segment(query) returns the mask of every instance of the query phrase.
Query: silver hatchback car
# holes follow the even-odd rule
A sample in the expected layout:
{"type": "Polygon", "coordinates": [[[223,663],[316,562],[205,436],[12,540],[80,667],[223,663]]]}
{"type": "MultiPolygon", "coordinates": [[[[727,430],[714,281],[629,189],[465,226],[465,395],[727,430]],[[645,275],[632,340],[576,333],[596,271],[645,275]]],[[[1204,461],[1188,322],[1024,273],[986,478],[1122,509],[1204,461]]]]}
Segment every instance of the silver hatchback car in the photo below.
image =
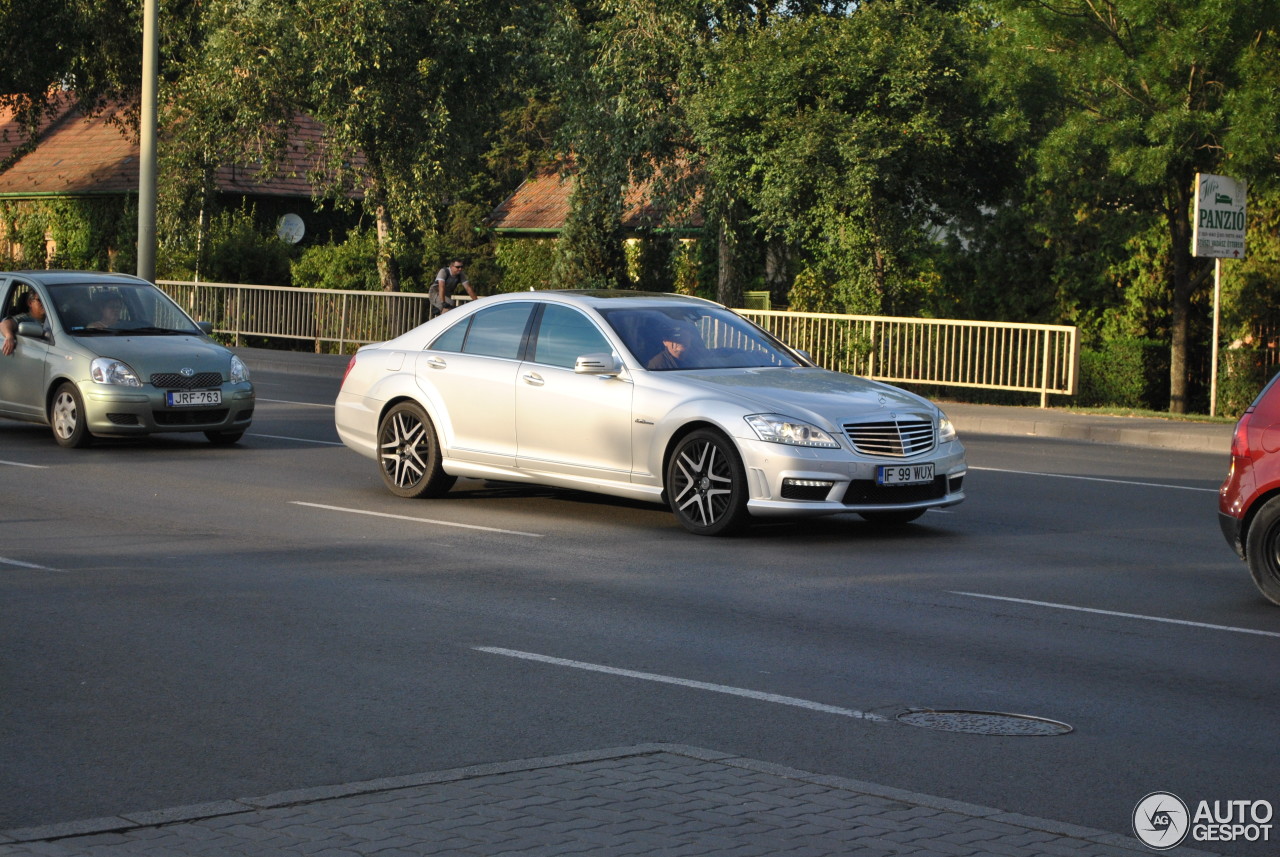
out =
{"type": "Polygon", "coordinates": [[[721,305],[687,296],[584,291],[518,293],[485,298],[443,315],[391,341],[364,347],[353,356],[336,402],[336,429],[346,445],[376,462],[387,489],[403,497],[439,496],[460,476],[566,487],[668,504],[681,524],[694,534],[715,535],[737,530],[752,516],[806,516],[854,512],[871,521],[900,524],[964,499],[965,453],[950,421],[929,401],[893,386],[823,369],[721,305]]]}
{"type": "Polygon", "coordinates": [[[233,352],[209,339],[208,326],[195,323],[175,302],[148,281],[123,274],[65,271],[0,272],[0,333],[4,334],[0,365],[0,417],[50,425],[56,442],[65,447],[84,447],[96,436],[133,436],[164,432],[202,432],[215,444],[237,443],[250,424],[256,399],[247,367],[233,352]]]}

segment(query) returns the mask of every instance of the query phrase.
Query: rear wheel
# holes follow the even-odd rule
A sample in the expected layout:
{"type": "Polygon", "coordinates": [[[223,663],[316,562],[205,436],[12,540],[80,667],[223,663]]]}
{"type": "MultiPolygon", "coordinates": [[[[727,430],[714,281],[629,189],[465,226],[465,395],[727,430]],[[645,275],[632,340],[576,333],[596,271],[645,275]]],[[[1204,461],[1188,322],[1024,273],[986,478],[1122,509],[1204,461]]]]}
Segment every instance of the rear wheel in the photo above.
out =
{"type": "Polygon", "coordinates": [[[1280,605],[1280,497],[1275,497],[1265,503],[1257,513],[1248,529],[1245,551],[1249,569],[1254,582],[1261,594],[1274,604],[1280,605]]]}
{"type": "Polygon", "coordinates": [[[55,440],[60,446],[71,448],[83,448],[90,445],[92,437],[87,428],[83,400],[76,386],[70,382],[64,382],[56,391],[50,407],[49,419],[55,440]]]}
{"type": "Polygon", "coordinates": [[[733,443],[718,431],[698,430],[682,439],[673,452],[667,466],[665,485],[669,504],[678,521],[690,532],[701,535],[725,535],[740,529],[747,520],[747,488],[745,471],[733,443]]]}
{"type": "Polygon", "coordinates": [[[391,408],[384,416],[379,426],[378,435],[380,470],[384,483],[392,493],[404,498],[417,498],[443,495],[452,487],[457,478],[445,473],[442,466],[442,456],[434,427],[424,410],[414,402],[402,402],[391,408]]]}

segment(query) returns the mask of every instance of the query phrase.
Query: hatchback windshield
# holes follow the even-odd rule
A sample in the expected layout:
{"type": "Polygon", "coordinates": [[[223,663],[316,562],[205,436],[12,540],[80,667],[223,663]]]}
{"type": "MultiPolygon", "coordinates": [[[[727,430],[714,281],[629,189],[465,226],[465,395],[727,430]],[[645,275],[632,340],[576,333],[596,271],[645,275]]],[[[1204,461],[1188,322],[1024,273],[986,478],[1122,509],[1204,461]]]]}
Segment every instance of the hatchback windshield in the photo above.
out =
{"type": "Polygon", "coordinates": [[[100,284],[68,284],[51,286],[50,290],[55,312],[67,331],[77,336],[147,335],[202,335],[201,331],[175,302],[157,288],[145,284],[104,283],[100,284]]]}
{"type": "Polygon", "coordinates": [[[602,315],[641,364],[653,370],[742,368],[759,367],[796,367],[802,365],[787,349],[762,330],[729,311],[716,307],[679,307],[601,309],[602,315]]]}

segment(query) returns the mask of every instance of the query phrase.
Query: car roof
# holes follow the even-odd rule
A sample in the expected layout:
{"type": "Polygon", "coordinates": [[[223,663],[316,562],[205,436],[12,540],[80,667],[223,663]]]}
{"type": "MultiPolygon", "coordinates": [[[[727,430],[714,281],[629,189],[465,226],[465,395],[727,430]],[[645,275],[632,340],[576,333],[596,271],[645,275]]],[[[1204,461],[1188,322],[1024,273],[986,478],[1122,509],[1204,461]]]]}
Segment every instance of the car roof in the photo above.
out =
{"type": "Polygon", "coordinates": [[[487,303],[495,298],[503,300],[533,300],[544,301],[550,299],[600,308],[635,308],[639,307],[652,308],[660,305],[675,306],[701,305],[717,307],[721,305],[702,298],[682,294],[620,290],[566,289],[507,293],[484,299],[487,303]]]}
{"type": "Polygon", "coordinates": [[[47,286],[66,284],[116,282],[152,285],[147,280],[123,273],[63,270],[21,270],[0,272],[0,278],[18,277],[47,286]]]}

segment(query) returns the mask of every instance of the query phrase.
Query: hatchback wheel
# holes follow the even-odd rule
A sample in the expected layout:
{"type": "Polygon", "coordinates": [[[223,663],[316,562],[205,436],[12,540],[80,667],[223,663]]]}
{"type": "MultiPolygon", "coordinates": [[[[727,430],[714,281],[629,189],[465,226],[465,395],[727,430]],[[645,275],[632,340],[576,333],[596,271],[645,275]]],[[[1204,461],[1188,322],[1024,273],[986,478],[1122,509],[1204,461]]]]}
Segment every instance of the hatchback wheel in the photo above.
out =
{"type": "Polygon", "coordinates": [[[680,523],[692,533],[711,536],[728,534],[740,528],[747,519],[747,491],[745,471],[735,448],[730,440],[718,432],[700,429],[690,434],[679,442],[668,462],[665,484],[669,505],[680,523]]]}
{"type": "Polygon", "coordinates": [[[436,433],[430,419],[422,408],[413,402],[402,402],[389,410],[382,419],[378,431],[380,469],[385,485],[397,496],[412,498],[438,496],[447,492],[457,479],[445,473],[442,466],[442,457],[436,433]]]}
{"type": "Polygon", "coordinates": [[[85,448],[91,443],[92,437],[87,428],[83,400],[76,386],[70,382],[64,382],[56,391],[50,409],[49,418],[55,440],[61,446],[69,448],[85,448]]]}
{"type": "Polygon", "coordinates": [[[1280,497],[1275,497],[1265,503],[1258,512],[1249,527],[1246,540],[1246,556],[1251,575],[1259,591],[1272,603],[1280,605],[1280,497]]]}

